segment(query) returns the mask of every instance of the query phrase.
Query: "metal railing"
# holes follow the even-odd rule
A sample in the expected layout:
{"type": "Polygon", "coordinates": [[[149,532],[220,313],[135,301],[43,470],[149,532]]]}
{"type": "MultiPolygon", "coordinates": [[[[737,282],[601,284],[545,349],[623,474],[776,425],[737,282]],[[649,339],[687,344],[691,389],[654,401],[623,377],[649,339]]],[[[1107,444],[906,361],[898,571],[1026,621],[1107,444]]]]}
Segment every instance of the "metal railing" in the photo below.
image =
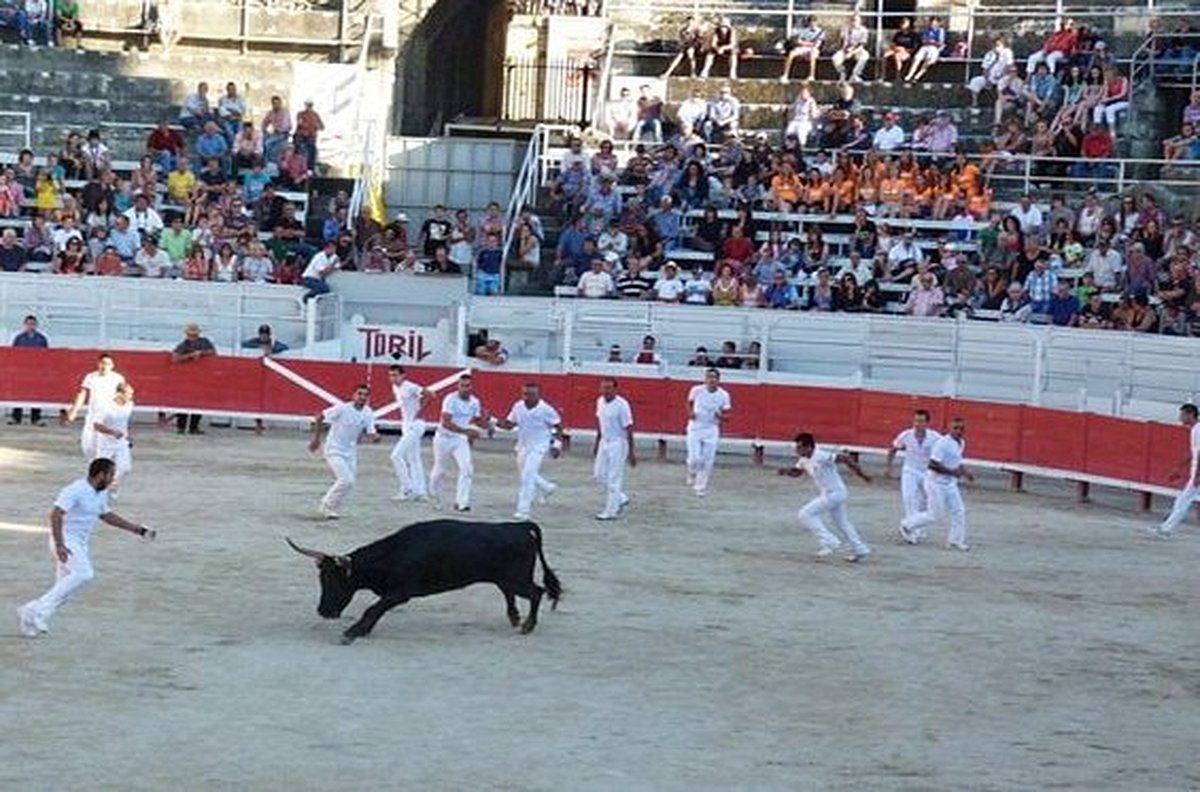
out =
{"type": "Polygon", "coordinates": [[[26,111],[0,111],[0,150],[17,150],[31,148],[32,134],[31,114],[26,111]]]}
{"type": "Polygon", "coordinates": [[[734,381],[770,382],[803,378],[807,384],[827,384],[1022,403],[1116,415],[1159,418],[1172,415],[1177,404],[1200,394],[1200,344],[1189,338],[1056,327],[878,315],[778,312],[764,309],[578,299],[493,297],[469,300],[466,329],[486,328],[511,351],[507,367],[535,369],[546,373],[607,370],[607,352],[614,343],[634,354],[645,335],[654,335],[663,362],[656,372],[665,377],[695,375],[687,365],[697,345],[719,350],[722,342],[733,341],[740,352],[756,341],[761,348],[758,370],[729,373],[734,381]]]}

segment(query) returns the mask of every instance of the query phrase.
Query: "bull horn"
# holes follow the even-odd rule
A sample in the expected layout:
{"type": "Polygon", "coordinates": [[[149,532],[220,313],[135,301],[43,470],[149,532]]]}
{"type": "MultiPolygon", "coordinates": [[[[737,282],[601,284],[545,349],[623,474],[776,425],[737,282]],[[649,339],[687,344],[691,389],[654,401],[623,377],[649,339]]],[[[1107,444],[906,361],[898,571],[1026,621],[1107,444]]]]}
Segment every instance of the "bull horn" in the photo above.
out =
{"type": "Polygon", "coordinates": [[[327,554],[309,549],[303,548],[295,544],[289,537],[285,537],[285,540],[289,546],[299,554],[312,558],[319,562],[330,558],[327,554]]]}

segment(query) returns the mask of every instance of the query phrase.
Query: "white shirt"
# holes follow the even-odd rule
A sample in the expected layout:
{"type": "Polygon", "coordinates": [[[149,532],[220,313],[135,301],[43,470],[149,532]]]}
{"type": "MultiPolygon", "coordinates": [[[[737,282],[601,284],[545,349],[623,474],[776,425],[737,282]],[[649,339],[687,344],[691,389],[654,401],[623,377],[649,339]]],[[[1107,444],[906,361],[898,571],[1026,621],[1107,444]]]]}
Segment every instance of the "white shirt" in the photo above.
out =
{"type": "Polygon", "coordinates": [[[885,126],[876,131],[873,137],[873,143],[876,149],[883,151],[891,151],[901,146],[905,141],[905,131],[898,125],[894,124],[889,126],[885,126]]]}
{"type": "Polygon", "coordinates": [[[893,448],[904,451],[903,467],[905,471],[914,472],[924,474],[928,469],[929,458],[934,445],[942,436],[939,432],[926,428],[923,443],[919,440],[915,429],[909,428],[900,432],[893,441],[893,448]]]}
{"type": "Polygon", "coordinates": [[[157,211],[151,207],[147,207],[144,211],[139,212],[136,207],[131,207],[123,213],[130,223],[131,228],[135,229],[141,233],[150,233],[156,235],[163,230],[164,226],[163,220],[157,211]]]}
{"type": "Polygon", "coordinates": [[[88,400],[86,410],[86,415],[89,425],[100,411],[111,403],[115,395],[116,389],[119,385],[125,382],[124,376],[114,371],[103,375],[96,371],[88,373],[83,379],[81,387],[88,390],[88,400]]]}
{"type": "Polygon", "coordinates": [[[322,271],[331,267],[335,270],[340,267],[340,262],[337,254],[327,255],[323,250],[318,252],[311,258],[309,263],[303,272],[302,278],[324,278],[322,271]]]}
{"type": "Polygon", "coordinates": [[[580,295],[586,298],[604,298],[613,292],[614,286],[611,275],[605,271],[597,272],[590,270],[580,275],[578,283],[578,290],[580,295]]]}
{"type": "Polygon", "coordinates": [[[1193,425],[1190,431],[1191,464],[1190,468],[1189,485],[1196,486],[1198,467],[1200,464],[1200,423],[1193,425]]]}
{"type": "Polygon", "coordinates": [[[633,424],[631,408],[628,402],[624,397],[617,395],[611,401],[607,400],[602,396],[597,399],[596,412],[601,442],[625,442],[628,437],[627,431],[633,424]]]}
{"type": "Polygon", "coordinates": [[[129,400],[122,404],[118,404],[114,401],[107,404],[98,410],[91,420],[93,424],[101,424],[107,428],[121,433],[122,437],[118,438],[105,434],[98,434],[98,438],[105,442],[115,443],[125,440],[128,433],[128,429],[134,405],[129,400]]]}
{"type": "Polygon", "coordinates": [[[108,492],[95,490],[86,478],[80,478],[60,490],[54,502],[55,506],[64,511],[62,527],[64,540],[67,545],[81,545],[86,548],[99,517],[108,512],[108,492]]]}
{"type": "Polygon", "coordinates": [[[535,449],[549,447],[552,435],[552,428],[561,423],[561,417],[555,408],[542,399],[532,408],[528,407],[523,400],[518,400],[509,411],[507,420],[516,424],[517,447],[535,449]]]}
{"type": "Polygon", "coordinates": [[[709,391],[705,385],[696,385],[689,392],[688,401],[692,408],[693,417],[689,422],[689,428],[719,428],[718,415],[724,411],[731,409],[731,399],[729,393],[722,388],[718,387],[713,391],[709,391]]]}
{"type": "Polygon", "coordinates": [[[59,227],[53,231],[52,237],[56,253],[65,250],[68,241],[72,239],[78,239],[83,242],[83,235],[79,228],[75,228],[59,227]]]}
{"type": "MultiPolygon", "coordinates": [[[[960,467],[963,462],[963,453],[965,449],[965,439],[961,444],[951,435],[947,434],[939,438],[930,452],[930,460],[937,462],[942,466],[948,469],[954,469],[960,467]]],[[[933,472],[931,469],[930,473],[936,481],[943,483],[957,483],[957,477],[933,472]]]]}
{"type": "MultiPolygon", "coordinates": [[[[469,395],[467,399],[462,399],[457,392],[446,395],[442,402],[441,415],[449,414],[451,418],[451,424],[460,429],[470,428],[472,420],[481,416],[483,411],[479,399],[474,395],[469,395]]],[[[462,435],[447,431],[440,423],[436,433],[443,437],[458,437],[462,435]]]]}
{"type": "Polygon", "coordinates": [[[399,403],[402,425],[407,426],[418,420],[421,407],[421,396],[425,390],[419,385],[407,379],[399,384],[393,386],[394,399],[399,403]]]}
{"type": "Polygon", "coordinates": [[[674,302],[678,300],[685,288],[684,282],[677,276],[673,277],[660,277],[655,283],[654,290],[658,300],[674,302]]]}
{"type": "Polygon", "coordinates": [[[813,452],[811,457],[799,457],[795,467],[806,472],[813,480],[823,495],[835,492],[844,492],[846,487],[837,467],[837,452],[817,447],[813,452]]]}
{"type": "Polygon", "coordinates": [[[354,456],[361,434],[375,434],[374,415],[369,406],[365,405],[361,408],[356,408],[352,402],[344,402],[327,408],[322,414],[329,427],[325,442],[324,453],[328,455],[345,456],[354,456]]]}
{"type": "Polygon", "coordinates": [[[134,256],[134,263],[143,269],[146,277],[159,278],[165,277],[172,267],[172,263],[168,254],[161,249],[157,249],[154,254],[149,254],[144,248],[140,248],[134,256]]]}
{"type": "Polygon", "coordinates": [[[1024,209],[1019,205],[1010,212],[1011,216],[1017,219],[1023,232],[1027,234],[1034,232],[1042,227],[1044,220],[1043,215],[1040,209],[1037,205],[1031,203],[1028,209],[1024,209]]]}

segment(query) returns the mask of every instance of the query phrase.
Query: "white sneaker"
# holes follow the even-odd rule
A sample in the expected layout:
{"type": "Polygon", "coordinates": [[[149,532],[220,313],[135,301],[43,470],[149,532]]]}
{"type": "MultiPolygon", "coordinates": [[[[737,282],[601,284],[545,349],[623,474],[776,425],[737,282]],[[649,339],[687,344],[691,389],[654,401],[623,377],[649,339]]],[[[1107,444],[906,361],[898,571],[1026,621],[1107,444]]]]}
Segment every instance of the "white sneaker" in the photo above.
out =
{"type": "Polygon", "coordinates": [[[39,628],[34,618],[33,614],[29,611],[28,607],[23,605],[17,608],[17,613],[21,632],[24,637],[31,638],[37,637],[39,633],[39,628]]]}
{"type": "Polygon", "coordinates": [[[689,470],[686,475],[686,484],[689,486],[693,486],[695,482],[695,474],[689,470]]]}
{"type": "Polygon", "coordinates": [[[617,519],[617,515],[616,515],[603,512],[595,515],[595,519],[599,521],[613,521],[617,519]]]}
{"type": "Polygon", "coordinates": [[[1161,539],[1169,539],[1174,533],[1170,530],[1166,530],[1160,525],[1156,526],[1153,526],[1146,529],[1147,532],[1151,537],[1161,539]]]}
{"type": "Polygon", "coordinates": [[[620,507],[622,508],[629,504],[631,499],[628,495],[622,493],[620,500],[620,507]]]}
{"type": "Polygon", "coordinates": [[[460,505],[456,504],[453,509],[458,512],[469,512],[471,508],[469,505],[460,505]]]}
{"type": "Polygon", "coordinates": [[[899,527],[899,532],[902,538],[906,543],[914,545],[918,544],[920,540],[920,537],[910,529],[901,524],[899,527]]]}
{"type": "Polygon", "coordinates": [[[707,490],[705,489],[694,488],[694,492],[697,497],[704,498],[707,494],[707,490]]]}
{"type": "Polygon", "coordinates": [[[397,502],[404,502],[410,500],[409,493],[401,491],[391,496],[391,500],[397,502]]]}
{"type": "Polygon", "coordinates": [[[526,521],[531,519],[530,515],[526,513],[518,512],[513,513],[513,518],[520,521],[526,521]]]}
{"type": "Polygon", "coordinates": [[[969,551],[969,547],[967,544],[958,542],[952,542],[948,541],[945,545],[945,549],[950,550],[957,550],[963,552],[969,551]]]}
{"type": "Polygon", "coordinates": [[[320,515],[322,519],[327,520],[339,520],[341,515],[331,510],[322,508],[320,511],[320,515]]]}
{"type": "Polygon", "coordinates": [[[864,559],[870,555],[872,551],[869,547],[864,545],[863,547],[857,548],[850,553],[843,557],[845,561],[851,563],[856,563],[864,559]]]}
{"type": "Polygon", "coordinates": [[[822,544],[816,553],[817,558],[824,558],[831,555],[841,547],[840,543],[835,544],[822,544]]]}

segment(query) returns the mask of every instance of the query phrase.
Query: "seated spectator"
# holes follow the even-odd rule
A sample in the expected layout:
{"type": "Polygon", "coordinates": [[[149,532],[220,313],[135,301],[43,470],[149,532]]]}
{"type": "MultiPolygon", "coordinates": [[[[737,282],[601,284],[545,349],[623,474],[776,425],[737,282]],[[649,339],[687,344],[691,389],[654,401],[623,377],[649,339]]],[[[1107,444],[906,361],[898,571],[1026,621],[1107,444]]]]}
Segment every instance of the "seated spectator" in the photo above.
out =
{"type": "Polygon", "coordinates": [[[640,87],[640,94],[637,101],[638,119],[633,131],[632,139],[636,141],[643,141],[648,134],[653,142],[661,144],[663,137],[662,118],[663,104],[662,99],[652,92],[651,86],[647,84],[640,87]]]}
{"type": "Polygon", "coordinates": [[[682,229],[683,213],[675,207],[672,198],[668,195],[663,195],[659,202],[659,208],[649,216],[649,224],[657,236],[662,241],[664,252],[669,253],[680,247],[682,229]]]}
{"type": "Polygon", "coordinates": [[[721,17],[713,29],[708,45],[704,66],[700,75],[701,79],[707,79],[717,57],[727,58],[729,62],[729,76],[730,80],[736,80],[739,54],[738,35],[729,17],[721,17]]]}
{"type": "Polygon", "coordinates": [[[1112,178],[1116,169],[1110,161],[1115,154],[1115,142],[1109,129],[1101,123],[1093,123],[1083,138],[1081,146],[1081,154],[1084,160],[1071,163],[1070,172],[1072,177],[1081,179],[1088,178],[1097,179],[1112,178]]]}
{"type": "Polygon", "coordinates": [[[1000,314],[999,321],[1022,323],[1029,321],[1033,309],[1021,285],[1017,283],[1013,283],[1008,286],[1007,293],[999,308],[1000,314]]]}
{"type": "Polygon", "coordinates": [[[1052,299],[1056,291],[1058,283],[1058,275],[1049,268],[1048,262],[1044,257],[1040,257],[1035,260],[1033,269],[1026,277],[1024,281],[1024,291],[1028,295],[1032,314],[1045,315],[1050,313],[1052,299]]]}
{"type": "Polygon", "coordinates": [[[619,91],[618,98],[607,102],[605,108],[605,128],[614,139],[621,140],[627,140],[631,139],[638,120],[638,110],[636,102],[632,98],[630,88],[622,87],[619,91]]]}
{"type": "Polygon", "coordinates": [[[765,293],[760,283],[760,279],[752,272],[742,274],[739,290],[738,304],[744,307],[758,308],[766,305],[765,293]]]}
{"type": "Polygon", "coordinates": [[[187,255],[192,243],[192,233],[184,227],[183,216],[174,213],[171,217],[170,225],[162,233],[159,240],[159,246],[167,255],[173,266],[178,267],[187,255]]]}
{"type": "Polygon", "coordinates": [[[1114,329],[1145,333],[1157,332],[1157,315],[1154,310],[1149,304],[1148,296],[1144,294],[1122,295],[1117,308],[1111,313],[1114,329]]]}
{"type": "Polygon", "coordinates": [[[690,277],[684,282],[683,303],[693,305],[709,305],[712,301],[712,287],[701,265],[697,264],[690,277]]]}
{"type": "Polygon", "coordinates": [[[111,152],[107,145],[103,142],[99,131],[94,129],[88,133],[86,143],[80,148],[84,171],[84,177],[90,180],[95,179],[103,172],[108,171],[111,166],[111,152]]]}
{"type": "Polygon", "coordinates": [[[839,47],[830,58],[841,82],[847,82],[846,65],[847,61],[854,61],[853,71],[849,77],[850,82],[861,82],[863,73],[870,57],[867,47],[871,33],[862,22],[861,15],[855,12],[847,25],[840,31],[839,47]]]}
{"type": "Polygon", "coordinates": [[[57,253],[51,268],[51,271],[57,274],[72,275],[82,275],[91,270],[87,254],[84,248],[82,237],[74,236],[68,239],[64,248],[57,253]]]}
{"type": "Polygon", "coordinates": [[[211,158],[206,160],[204,169],[198,175],[199,186],[197,199],[201,198],[211,204],[217,204],[227,192],[230,185],[229,179],[227,174],[218,158],[211,158]]]}
{"type": "Polygon", "coordinates": [[[228,140],[234,140],[238,135],[247,114],[247,106],[245,101],[238,93],[236,82],[229,81],[226,86],[226,92],[217,103],[216,118],[228,140]]]}
{"type": "Polygon", "coordinates": [[[894,112],[887,112],[884,117],[884,125],[874,133],[873,140],[874,148],[885,153],[896,150],[904,145],[906,138],[905,131],[898,125],[899,115],[894,112]]]}
{"type": "Polygon", "coordinates": [[[1000,36],[995,39],[992,47],[983,57],[981,65],[982,74],[972,77],[967,84],[972,96],[971,113],[978,113],[979,97],[982,92],[989,87],[997,89],[1014,63],[1014,55],[1006,37],[1000,36]]]}
{"type": "Polygon", "coordinates": [[[435,274],[448,275],[462,275],[462,270],[449,256],[447,247],[443,245],[436,248],[432,259],[427,265],[427,271],[435,274]]]}
{"type": "Polygon", "coordinates": [[[1107,303],[1103,301],[1103,296],[1098,292],[1090,295],[1086,303],[1080,311],[1078,326],[1083,328],[1098,329],[1112,329],[1113,325],[1111,309],[1107,303]]]}
{"type": "Polygon", "coordinates": [[[1049,35],[1041,48],[1030,55],[1027,61],[1026,75],[1032,75],[1039,63],[1046,63],[1051,73],[1056,72],[1058,65],[1074,53],[1078,43],[1078,34],[1073,20],[1066,19],[1059,30],[1049,35]]]}
{"type": "Polygon", "coordinates": [[[53,18],[48,0],[24,0],[24,6],[23,13],[16,18],[20,27],[19,32],[27,45],[54,46],[55,42],[53,18]]]}
{"type": "Polygon", "coordinates": [[[1167,160],[1176,160],[1197,159],[1198,148],[1197,144],[1199,139],[1194,125],[1190,123],[1184,123],[1181,127],[1180,134],[1164,140],[1162,144],[1162,157],[1167,160]]]}
{"type": "Polygon", "coordinates": [[[143,192],[135,195],[133,207],[122,214],[130,221],[130,226],[142,235],[150,234],[157,237],[164,229],[164,224],[160,215],[151,205],[151,195],[143,192]]]}
{"type": "Polygon", "coordinates": [[[931,16],[928,25],[921,33],[921,45],[913,57],[908,74],[905,78],[905,82],[916,82],[923,78],[929,68],[936,64],[946,44],[946,33],[940,17],[931,16]]]}
{"type": "Polygon", "coordinates": [[[662,267],[653,289],[654,299],[661,302],[676,303],[682,300],[685,289],[685,283],[679,275],[677,263],[668,260],[662,267]]]}
{"type": "Polygon", "coordinates": [[[226,173],[228,169],[227,165],[229,161],[229,143],[215,121],[208,120],[204,123],[201,134],[194,140],[193,147],[196,157],[202,162],[206,162],[216,159],[220,165],[222,173],[226,173]]]}
{"type": "Polygon", "coordinates": [[[185,142],[180,134],[171,127],[165,119],[160,121],[156,127],[149,135],[146,142],[146,152],[163,173],[171,171],[175,167],[176,159],[184,154],[185,142]]]}
{"type": "Polygon", "coordinates": [[[912,19],[905,16],[892,36],[891,43],[887,50],[883,53],[880,78],[887,82],[889,63],[893,66],[896,80],[901,80],[904,64],[915,54],[921,45],[922,35],[914,29],[912,19]]]}
{"type": "Polygon", "coordinates": [[[260,125],[263,136],[263,159],[268,162],[277,162],[283,146],[289,140],[292,129],[292,122],[290,112],[279,96],[272,96],[270,100],[270,109],[264,116],[260,125]]]}
{"type": "Polygon", "coordinates": [[[229,283],[238,282],[240,275],[240,264],[232,246],[229,242],[221,242],[216,255],[212,260],[211,267],[211,279],[216,282],[229,283]]]}
{"type": "Polygon", "coordinates": [[[483,344],[476,347],[474,351],[475,357],[480,360],[495,366],[503,365],[507,361],[509,354],[498,339],[489,339],[483,344]]]}
{"type": "Polygon", "coordinates": [[[242,349],[257,350],[263,355],[277,355],[289,350],[289,346],[275,338],[270,324],[261,324],[256,335],[242,342],[242,349]]]}
{"type": "Polygon", "coordinates": [[[710,368],[714,368],[714,363],[710,357],[707,348],[703,346],[698,346],[695,351],[692,357],[687,364],[689,367],[710,368]]]}
{"type": "Polygon", "coordinates": [[[166,278],[173,273],[173,265],[167,253],[159,249],[154,235],[146,235],[142,240],[141,247],[134,256],[132,267],[127,267],[127,274],[138,275],[150,278],[166,278]]]}
{"type": "Polygon", "coordinates": [[[832,282],[830,271],[825,267],[819,267],[815,273],[815,282],[809,290],[803,302],[803,308],[810,311],[831,312],[838,309],[837,296],[837,291],[832,282]]]}
{"type": "Polygon", "coordinates": [[[797,60],[807,60],[809,66],[807,79],[811,81],[816,79],[816,67],[820,52],[825,36],[824,30],[818,25],[815,16],[810,15],[804,18],[801,28],[792,35],[785,44],[784,48],[786,54],[780,82],[785,83],[789,81],[792,65],[797,60]]]}
{"type": "Polygon", "coordinates": [[[653,335],[648,335],[643,338],[642,346],[634,359],[635,364],[648,365],[656,365],[662,362],[661,358],[656,350],[656,339],[653,335]]]}
{"type": "Polygon", "coordinates": [[[1060,86],[1058,81],[1050,71],[1047,63],[1039,63],[1033,74],[1027,81],[1025,88],[1024,102],[1026,110],[1026,125],[1032,124],[1036,119],[1052,119],[1056,114],[1060,93],[1060,86]]]}
{"type": "Polygon", "coordinates": [[[54,4],[54,30],[57,46],[65,47],[67,38],[74,38],[74,48],[82,51],[82,30],[80,4],[78,0],[56,0],[54,4]]]}
{"type": "Polygon", "coordinates": [[[624,362],[621,348],[619,344],[614,344],[609,347],[608,354],[605,362],[609,364],[619,364],[624,362]]]}
{"type": "Polygon", "coordinates": [[[309,162],[306,157],[295,148],[293,144],[286,144],[282,147],[282,151],[278,161],[279,177],[282,185],[287,188],[301,190],[307,188],[308,181],[313,174],[309,162]]]}
{"type": "Polygon", "coordinates": [[[215,114],[208,96],[208,84],[202,81],[198,83],[196,91],[186,96],[180,110],[179,123],[188,132],[202,129],[210,122],[215,121],[215,114]]]}
{"type": "Polygon", "coordinates": [[[726,341],[722,343],[721,353],[716,360],[714,364],[714,368],[727,369],[741,369],[743,366],[743,358],[737,351],[736,343],[732,341],[726,341]]]}
{"type": "Polygon", "coordinates": [[[739,136],[740,130],[741,103],[732,93],[731,88],[727,85],[722,87],[719,97],[709,105],[707,120],[707,130],[705,137],[711,142],[719,142],[739,136]]]}
{"type": "Polygon", "coordinates": [[[643,266],[640,260],[636,258],[630,258],[626,269],[617,279],[615,283],[615,290],[620,299],[635,300],[642,300],[651,297],[654,291],[654,281],[643,274],[643,266]]]}
{"type": "Polygon", "coordinates": [[[17,272],[25,269],[28,258],[25,247],[18,241],[15,229],[9,227],[0,232],[0,271],[7,272],[17,272]]]}
{"type": "Polygon", "coordinates": [[[111,244],[101,248],[93,260],[93,273],[98,276],[122,276],[126,274],[126,266],[111,244]]]}
{"type": "Polygon", "coordinates": [[[1079,301],[1072,292],[1069,283],[1064,279],[1056,283],[1054,293],[1050,300],[1047,312],[1053,325],[1063,327],[1079,327],[1081,306],[1079,301]]]}
{"type": "Polygon", "coordinates": [[[772,276],[770,283],[763,291],[762,297],[764,306],[773,309],[794,309],[798,307],[799,296],[795,286],[789,282],[786,273],[777,270],[772,276]]]}
{"type": "Polygon", "coordinates": [[[915,278],[915,282],[907,297],[904,310],[909,316],[928,317],[939,316],[942,312],[946,302],[944,293],[939,286],[933,273],[925,272],[915,278]]]}
{"type": "Polygon", "coordinates": [[[190,160],[185,156],[181,156],[176,160],[174,169],[167,174],[166,180],[168,200],[173,204],[186,207],[191,203],[198,186],[198,178],[191,168],[190,160]]]}
{"type": "Polygon", "coordinates": [[[233,139],[232,148],[232,167],[234,175],[239,175],[249,170],[262,165],[264,152],[262,136],[256,128],[252,120],[248,120],[243,122],[233,139]]]}
{"type": "Polygon", "coordinates": [[[1104,91],[1103,97],[1098,101],[1093,110],[1093,123],[1098,125],[1106,123],[1111,136],[1115,138],[1117,130],[1117,120],[1120,112],[1128,110],[1130,103],[1130,81],[1114,67],[1110,66],[1105,70],[1104,91]]]}
{"type": "Polygon", "coordinates": [[[711,284],[712,304],[718,306],[733,306],[739,304],[740,288],[740,283],[734,272],[733,266],[727,262],[722,262],[717,269],[717,273],[711,284]]]}
{"type": "Polygon", "coordinates": [[[699,55],[704,54],[710,37],[705,25],[701,18],[696,15],[689,15],[680,31],[678,40],[679,46],[677,54],[661,77],[662,81],[668,79],[677,67],[687,58],[690,68],[690,76],[694,78],[698,75],[697,60],[699,55]]]}
{"type": "Polygon", "coordinates": [[[605,261],[600,258],[594,258],[591,263],[590,269],[579,277],[577,288],[577,293],[580,297],[594,299],[607,298],[612,296],[614,292],[614,283],[611,275],[605,268],[605,261]]]}

